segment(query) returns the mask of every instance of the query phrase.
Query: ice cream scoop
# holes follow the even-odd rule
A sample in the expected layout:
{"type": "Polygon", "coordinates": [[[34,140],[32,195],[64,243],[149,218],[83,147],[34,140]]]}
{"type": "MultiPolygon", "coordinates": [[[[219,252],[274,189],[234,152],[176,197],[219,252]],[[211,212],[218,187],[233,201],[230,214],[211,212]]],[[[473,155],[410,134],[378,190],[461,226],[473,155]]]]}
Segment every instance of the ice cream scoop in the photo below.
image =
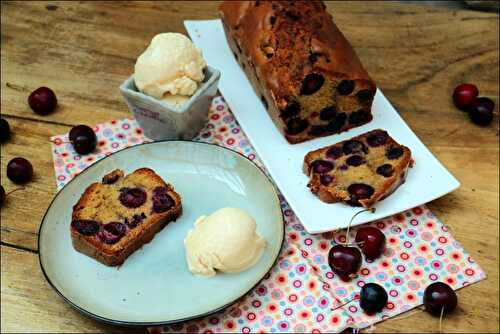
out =
{"type": "Polygon", "coordinates": [[[203,70],[207,64],[203,58],[200,50],[196,48],[190,39],[182,34],[178,33],[163,33],[155,36],[148,47],[138,58],[135,65],[134,79],[137,88],[142,92],[157,99],[164,100],[172,104],[182,104],[195,92],[204,78],[203,70]]]}
{"type": "Polygon", "coordinates": [[[207,216],[202,216],[198,218],[194,224],[194,228],[189,231],[184,241],[188,266],[190,271],[194,274],[202,276],[210,277],[215,275],[217,271],[229,273],[236,273],[244,271],[254,265],[260,258],[266,245],[266,241],[256,233],[256,222],[249,214],[242,210],[237,208],[222,208],[207,216]]]}

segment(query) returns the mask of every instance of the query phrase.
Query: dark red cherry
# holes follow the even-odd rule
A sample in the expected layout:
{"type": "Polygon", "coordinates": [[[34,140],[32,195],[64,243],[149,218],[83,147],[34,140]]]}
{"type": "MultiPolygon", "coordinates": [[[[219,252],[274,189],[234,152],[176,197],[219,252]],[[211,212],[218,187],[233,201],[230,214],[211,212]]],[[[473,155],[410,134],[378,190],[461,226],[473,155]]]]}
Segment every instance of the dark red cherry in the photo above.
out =
{"type": "Polygon", "coordinates": [[[388,136],[386,132],[377,132],[367,137],[367,144],[371,147],[377,147],[382,145],[386,143],[388,136]]]}
{"type": "Polygon", "coordinates": [[[365,89],[363,90],[361,90],[356,94],[359,101],[363,103],[373,98],[374,92],[370,91],[372,90],[365,89]]]}
{"type": "Polygon", "coordinates": [[[326,186],[330,185],[333,180],[333,176],[326,174],[324,174],[320,176],[320,183],[325,186],[326,186]]]}
{"type": "Polygon", "coordinates": [[[459,84],[455,89],[453,95],[453,101],[456,107],[461,110],[466,111],[467,109],[478,95],[478,90],[476,86],[472,84],[459,84]]]}
{"type": "Polygon", "coordinates": [[[386,153],[387,158],[391,160],[397,159],[403,155],[404,151],[401,147],[392,147],[394,148],[390,148],[386,153]]]}
{"type": "Polygon", "coordinates": [[[304,95],[309,95],[313,94],[319,90],[322,86],[324,84],[324,80],[325,80],[323,76],[317,73],[311,73],[306,76],[303,81],[301,89],[301,94],[304,95]]]}
{"type": "Polygon", "coordinates": [[[355,239],[356,243],[360,243],[359,246],[366,258],[372,260],[380,257],[385,250],[386,246],[386,238],[383,232],[377,228],[369,226],[358,229],[355,239]]]}
{"type": "Polygon", "coordinates": [[[334,106],[330,106],[322,109],[319,116],[321,120],[327,121],[332,119],[336,116],[337,112],[336,107],[334,106]]]}
{"type": "Polygon", "coordinates": [[[146,202],[147,195],[145,191],[141,188],[121,188],[120,191],[119,201],[126,207],[131,208],[136,208],[142,205],[146,202]]]}
{"type": "Polygon", "coordinates": [[[299,134],[305,130],[309,125],[309,122],[306,120],[298,118],[294,118],[287,122],[287,127],[286,132],[291,135],[295,135],[299,134]]]}
{"type": "Polygon", "coordinates": [[[394,169],[392,165],[390,164],[383,164],[376,169],[376,173],[385,177],[389,177],[393,175],[394,169]]]}
{"type": "Polygon", "coordinates": [[[13,182],[19,184],[25,183],[31,180],[33,175],[33,167],[29,161],[21,157],[16,157],[9,161],[7,168],[7,177],[13,182]]]}
{"type": "Polygon", "coordinates": [[[127,229],[125,224],[118,222],[111,222],[104,225],[103,225],[102,229],[98,232],[98,236],[104,243],[109,244],[113,244],[119,241],[125,234],[127,229]]]}
{"type": "Polygon", "coordinates": [[[337,146],[334,146],[327,150],[326,155],[328,157],[333,159],[337,159],[343,155],[343,149],[337,146]]]}
{"type": "Polygon", "coordinates": [[[97,138],[93,129],[88,126],[84,125],[79,125],[72,128],[69,134],[69,138],[76,152],[80,154],[87,154],[91,152],[95,149],[97,142],[97,138]]]}
{"type": "Polygon", "coordinates": [[[346,161],[347,165],[352,166],[359,166],[365,162],[363,157],[359,155],[353,155],[346,159],[346,161]]]}
{"type": "Polygon", "coordinates": [[[444,314],[448,313],[452,311],[456,308],[457,304],[457,297],[455,291],[448,285],[442,282],[436,282],[429,285],[425,290],[423,299],[426,311],[435,316],[440,316],[443,309],[444,314]]]}
{"type": "Polygon", "coordinates": [[[345,124],[347,119],[347,115],[344,113],[339,113],[333,120],[328,123],[327,128],[328,131],[336,133],[338,132],[343,128],[345,124]]]}
{"type": "Polygon", "coordinates": [[[362,183],[355,183],[350,185],[347,189],[350,195],[350,199],[349,199],[348,203],[352,205],[360,205],[359,200],[367,199],[371,197],[372,196],[374,192],[374,188],[366,184],[362,183]]]}
{"type": "Polygon", "coordinates": [[[82,219],[78,220],[74,220],[71,222],[71,226],[75,229],[81,234],[87,236],[95,235],[99,230],[100,229],[100,225],[97,221],[93,220],[85,219],[82,219]]]}
{"type": "Polygon", "coordinates": [[[6,196],[5,190],[3,186],[0,185],[0,206],[2,206],[5,200],[6,196]]]}
{"type": "Polygon", "coordinates": [[[347,95],[351,94],[354,89],[355,85],[355,82],[351,80],[344,80],[340,82],[341,83],[337,86],[337,90],[340,95],[347,95]]]}
{"type": "Polygon", "coordinates": [[[372,120],[373,117],[369,111],[359,110],[358,111],[352,112],[349,116],[349,123],[355,125],[360,125],[368,122],[372,120]]]}
{"type": "Polygon", "coordinates": [[[50,88],[44,87],[40,87],[35,90],[29,95],[28,99],[28,103],[32,110],[36,113],[41,115],[45,115],[51,112],[56,108],[57,104],[57,99],[55,94],[50,88]]]}
{"type": "Polygon", "coordinates": [[[9,123],[5,119],[1,118],[0,121],[0,142],[5,142],[10,139],[10,135],[11,136],[9,123]]]}
{"type": "Polygon", "coordinates": [[[367,152],[365,145],[361,142],[357,140],[349,140],[343,143],[343,152],[346,154],[359,153],[363,152],[367,152]]]}
{"type": "Polygon", "coordinates": [[[312,168],[314,173],[324,174],[329,172],[333,169],[334,165],[332,162],[323,160],[315,160],[312,164],[312,168]]]}
{"type": "Polygon", "coordinates": [[[362,261],[362,257],[361,253],[358,248],[354,247],[348,247],[341,245],[335,245],[330,249],[328,257],[328,261],[332,271],[336,273],[342,280],[347,281],[354,275],[357,273],[361,266],[362,261]]]}
{"type": "Polygon", "coordinates": [[[327,131],[327,127],[322,125],[313,125],[315,126],[311,126],[311,128],[309,132],[308,133],[314,136],[318,136],[323,134],[327,131]]]}
{"type": "Polygon", "coordinates": [[[360,295],[360,306],[366,313],[371,314],[379,312],[386,306],[388,299],[387,293],[383,287],[375,283],[367,283],[361,288],[360,295]]]}
{"type": "Polygon", "coordinates": [[[165,187],[156,187],[153,191],[153,198],[152,196],[153,204],[153,211],[157,213],[165,212],[166,211],[175,206],[175,202],[173,198],[168,194],[168,189],[165,187]]]}
{"type": "Polygon", "coordinates": [[[493,116],[494,102],[490,99],[485,97],[481,97],[474,100],[468,108],[468,113],[471,120],[476,124],[481,126],[485,126],[491,123],[493,116]]]}
{"type": "Polygon", "coordinates": [[[292,101],[287,104],[287,106],[282,110],[281,111],[281,117],[284,118],[289,118],[298,114],[300,113],[301,107],[299,103],[295,101],[292,101]]]}

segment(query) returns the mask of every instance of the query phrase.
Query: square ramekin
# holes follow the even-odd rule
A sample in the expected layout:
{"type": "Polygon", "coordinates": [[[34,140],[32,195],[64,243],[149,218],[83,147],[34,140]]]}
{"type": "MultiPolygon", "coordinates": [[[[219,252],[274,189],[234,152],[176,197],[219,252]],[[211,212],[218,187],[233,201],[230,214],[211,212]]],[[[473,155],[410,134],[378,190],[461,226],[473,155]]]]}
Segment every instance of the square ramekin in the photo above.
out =
{"type": "Polygon", "coordinates": [[[191,139],[206,125],[208,119],[208,112],[213,98],[217,92],[220,73],[217,69],[207,66],[205,70],[205,78],[194,94],[182,106],[178,108],[163,101],[156,99],[141,92],[136,87],[133,74],[120,86],[120,90],[129,108],[133,113],[144,133],[149,139],[156,140],[191,139]]]}

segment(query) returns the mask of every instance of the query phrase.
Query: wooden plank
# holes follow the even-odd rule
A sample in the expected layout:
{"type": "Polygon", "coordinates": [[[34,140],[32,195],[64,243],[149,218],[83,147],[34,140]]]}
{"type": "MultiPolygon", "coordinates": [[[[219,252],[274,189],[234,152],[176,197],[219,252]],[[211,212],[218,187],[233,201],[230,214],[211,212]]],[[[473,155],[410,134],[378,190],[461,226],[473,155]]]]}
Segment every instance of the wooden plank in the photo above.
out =
{"type": "MultiPolygon", "coordinates": [[[[356,49],[369,72],[399,112],[421,139],[461,182],[463,187],[453,193],[433,202],[428,205],[450,228],[453,234],[488,273],[487,280],[459,292],[460,310],[445,321],[444,331],[498,331],[499,268],[498,193],[498,106],[492,126],[481,128],[471,123],[466,114],[458,111],[452,105],[451,94],[455,85],[462,82],[477,83],[482,95],[489,96],[498,105],[499,20],[496,14],[407,5],[385,2],[328,2],[328,6],[338,25],[356,49]]],[[[72,2],[1,2],[1,112],[10,122],[15,135],[11,141],[1,146],[1,182],[7,190],[15,188],[5,177],[5,166],[13,156],[24,156],[34,164],[35,180],[26,186],[26,190],[12,194],[1,211],[2,242],[35,250],[39,223],[55,192],[55,182],[48,137],[69,131],[69,125],[102,122],[126,116],[129,112],[118,90],[119,85],[132,73],[135,60],[156,33],[168,31],[185,32],[182,21],[186,19],[211,19],[217,16],[217,2],[81,2],[76,5],[72,2]],[[26,101],[29,91],[45,84],[56,91],[60,106],[53,114],[46,116],[35,115],[28,107],[26,101]],[[24,92],[6,87],[6,82],[25,87],[24,92]]],[[[424,314],[417,314],[403,320],[389,320],[377,326],[377,330],[385,332],[437,331],[437,323],[424,314]]],[[[21,318],[9,312],[4,323],[4,307],[2,311],[2,327],[23,331],[21,318]]],[[[53,317],[48,330],[75,330],[63,317],[53,317]]],[[[39,304],[25,304],[28,313],[44,315],[41,299],[39,304]]],[[[22,261],[36,255],[14,256],[19,268],[25,265],[22,261]]],[[[11,270],[3,263],[2,276],[11,270]]],[[[10,288],[2,282],[2,304],[4,300],[4,289],[10,288]]],[[[9,308],[17,302],[14,298],[7,301],[9,308]]],[[[83,330],[94,331],[92,325],[85,325],[83,330]]],[[[44,281],[40,278],[30,282],[36,285],[44,281]]],[[[19,253],[11,250],[6,256],[19,253]]],[[[54,298],[53,303],[65,304],[54,298]]],[[[19,271],[29,277],[28,271],[19,271]]]]}
{"type": "Polygon", "coordinates": [[[37,255],[9,247],[1,246],[1,275],[2,279],[1,290],[1,322],[2,332],[11,332],[24,333],[33,332],[114,333],[146,333],[145,329],[141,328],[135,329],[115,327],[103,324],[82,315],[63,300],[49,285],[44,278],[39,265],[37,255]]]}
{"type": "Polygon", "coordinates": [[[68,132],[70,127],[8,117],[7,119],[10,125],[13,136],[8,142],[1,145],[1,183],[7,192],[20,187],[9,180],[6,176],[6,168],[8,163],[12,158],[20,156],[30,160],[34,170],[34,177],[32,181],[24,185],[24,190],[17,191],[8,196],[0,212],[1,222],[1,241],[23,247],[35,250],[37,249],[37,235],[40,222],[56,191],[56,185],[51,150],[50,136],[68,132]]]}

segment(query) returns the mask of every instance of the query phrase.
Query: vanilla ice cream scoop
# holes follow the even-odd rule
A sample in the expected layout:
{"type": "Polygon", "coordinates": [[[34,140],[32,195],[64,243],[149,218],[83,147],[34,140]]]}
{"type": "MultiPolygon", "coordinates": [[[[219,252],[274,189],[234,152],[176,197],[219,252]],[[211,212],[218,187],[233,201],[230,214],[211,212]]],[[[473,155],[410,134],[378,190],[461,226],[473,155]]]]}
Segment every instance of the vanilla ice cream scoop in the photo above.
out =
{"type": "Polygon", "coordinates": [[[166,101],[181,102],[187,100],[187,97],[193,95],[204,78],[203,70],[206,66],[206,62],[203,58],[200,50],[196,48],[189,38],[179,33],[163,33],[155,36],[146,50],[137,59],[135,66],[134,80],[137,88],[142,92],[157,99],[165,99],[166,101]]]}
{"type": "Polygon", "coordinates": [[[241,209],[233,208],[222,208],[207,216],[202,216],[198,218],[194,224],[194,228],[188,232],[187,236],[184,242],[186,250],[186,255],[189,269],[193,274],[210,277],[215,275],[217,270],[222,272],[233,273],[241,272],[253,266],[260,258],[266,245],[266,241],[256,233],[256,222],[250,215],[241,209]]]}

